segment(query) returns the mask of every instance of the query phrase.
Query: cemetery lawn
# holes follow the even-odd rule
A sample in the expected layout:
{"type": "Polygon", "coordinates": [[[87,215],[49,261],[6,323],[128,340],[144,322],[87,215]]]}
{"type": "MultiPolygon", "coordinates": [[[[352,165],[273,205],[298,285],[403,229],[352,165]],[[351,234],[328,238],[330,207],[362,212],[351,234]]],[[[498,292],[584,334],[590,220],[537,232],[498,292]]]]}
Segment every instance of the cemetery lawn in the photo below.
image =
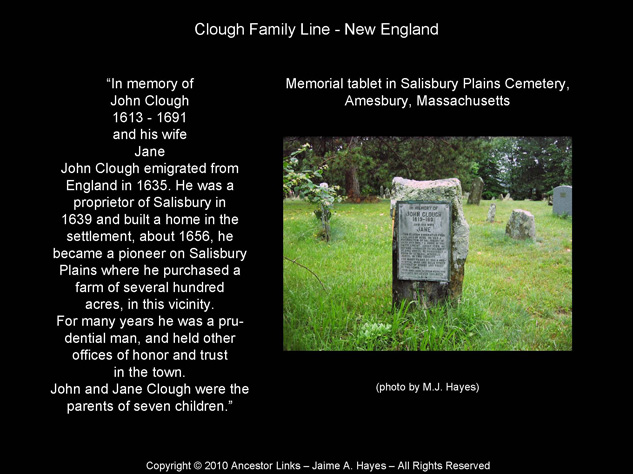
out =
{"type": "Polygon", "coordinates": [[[491,201],[482,200],[480,206],[464,204],[464,213],[470,227],[470,243],[460,304],[444,304],[427,310],[414,305],[391,309],[392,252],[390,202],[355,204],[337,203],[331,221],[331,240],[327,243],[319,237],[320,222],[313,215],[314,205],[299,200],[285,200],[283,206],[283,344],[285,350],[329,350],[340,351],[373,350],[492,350],[513,351],[572,350],[572,217],[556,217],[546,202],[518,201],[496,201],[496,218],[494,223],[485,222],[491,201]],[[535,240],[517,241],[505,236],[505,226],[513,209],[524,209],[535,215],[536,235],[535,240]],[[319,279],[307,270],[287,259],[293,260],[313,271],[319,279]]]}

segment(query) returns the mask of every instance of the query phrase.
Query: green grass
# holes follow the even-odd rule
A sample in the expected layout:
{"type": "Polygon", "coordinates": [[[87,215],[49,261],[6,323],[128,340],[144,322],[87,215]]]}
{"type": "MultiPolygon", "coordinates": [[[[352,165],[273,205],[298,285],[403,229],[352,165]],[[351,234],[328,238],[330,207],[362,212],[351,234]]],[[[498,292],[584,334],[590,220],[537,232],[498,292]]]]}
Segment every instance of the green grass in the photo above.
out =
{"type": "Polygon", "coordinates": [[[331,239],[328,243],[319,238],[319,223],[313,213],[314,206],[301,201],[284,201],[284,256],[309,268],[318,275],[326,290],[311,273],[284,259],[284,349],[292,350],[571,350],[572,343],[572,217],[563,218],[552,215],[552,207],[543,202],[519,201],[496,201],[496,223],[485,222],[490,201],[482,201],[479,206],[464,204],[464,212],[470,227],[470,241],[461,301],[440,305],[427,310],[414,306],[392,308],[391,295],[391,223],[388,200],[372,204],[337,204],[331,219],[331,239]],[[534,240],[517,241],[505,236],[505,225],[513,209],[526,209],[536,217],[536,236],[534,240]]]}

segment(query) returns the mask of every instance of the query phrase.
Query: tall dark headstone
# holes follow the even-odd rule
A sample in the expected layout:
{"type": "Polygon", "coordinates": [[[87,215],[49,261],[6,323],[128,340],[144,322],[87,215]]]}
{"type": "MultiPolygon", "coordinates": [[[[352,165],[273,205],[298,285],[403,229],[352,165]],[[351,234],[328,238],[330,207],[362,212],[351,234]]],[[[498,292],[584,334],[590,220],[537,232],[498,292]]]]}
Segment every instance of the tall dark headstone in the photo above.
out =
{"type": "Polygon", "coordinates": [[[468,200],[468,204],[472,204],[479,205],[482,195],[484,184],[482,177],[478,177],[473,180],[468,200]]]}

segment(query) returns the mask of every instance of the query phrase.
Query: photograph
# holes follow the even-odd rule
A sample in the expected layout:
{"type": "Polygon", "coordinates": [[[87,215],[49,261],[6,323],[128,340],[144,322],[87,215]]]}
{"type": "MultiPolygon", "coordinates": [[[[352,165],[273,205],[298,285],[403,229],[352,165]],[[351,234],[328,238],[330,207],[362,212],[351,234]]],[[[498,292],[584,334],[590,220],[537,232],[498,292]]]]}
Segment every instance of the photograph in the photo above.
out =
{"type": "Polygon", "coordinates": [[[295,351],[566,351],[572,350],[572,141],[570,137],[437,137],[311,137],[285,137],[283,166],[284,350],[295,351]]]}

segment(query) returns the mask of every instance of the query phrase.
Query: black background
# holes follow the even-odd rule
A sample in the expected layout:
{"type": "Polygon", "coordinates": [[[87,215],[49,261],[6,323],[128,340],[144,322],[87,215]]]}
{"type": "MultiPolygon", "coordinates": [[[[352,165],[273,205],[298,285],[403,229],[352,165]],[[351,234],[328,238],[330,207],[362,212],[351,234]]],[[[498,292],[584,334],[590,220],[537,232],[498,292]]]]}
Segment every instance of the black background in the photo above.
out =
{"type": "MultiPolygon", "coordinates": [[[[582,201],[583,162],[591,145],[580,105],[588,96],[588,83],[580,73],[580,56],[586,46],[575,24],[563,16],[534,12],[508,13],[491,17],[483,9],[459,13],[407,12],[345,15],[336,10],[307,15],[281,15],[198,13],[177,16],[168,11],[132,17],[126,12],[102,12],[48,24],[39,52],[45,56],[38,85],[40,130],[39,156],[32,158],[43,186],[36,205],[48,226],[36,240],[41,291],[28,292],[35,311],[26,320],[40,341],[29,372],[28,412],[34,415],[25,437],[34,461],[69,472],[145,472],[147,461],[295,461],[305,465],[318,461],[396,462],[400,460],[476,462],[491,461],[493,472],[537,471],[546,466],[573,466],[577,461],[567,446],[583,447],[582,431],[591,412],[581,417],[571,407],[587,401],[588,346],[583,317],[587,307],[575,292],[573,351],[557,353],[286,353],[282,351],[282,237],[279,163],[283,136],[422,135],[567,135],[573,138],[574,154],[575,206],[582,201]],[[109,77],[124,79],[196,79],[190,97],[186,142],[165,144],[169,161],[239,164],[238,192],[227,195],[227,213],[240,216],[235,247],[249,250],[238,285],[232,284],[217,309],[247,321],[231,349],[232,360],[214,365],[189,364],[187,382],[249,385],[250,395],[234,398],[235,404],[225,413],[92,413],[65,415],[65,398],[50,395],[53,383],[99,384],[110,378],[111,363],[72,363],[69,346],[63,343],[64,330],[56,327],[56,314],[81,314],[82,299],[75,294],[69,279],[57,277],[58,265],[51,258],[51,247],[62,247],[66,230],[58,219],[70,203],[58,171],[65,162],[129,162],[139,143],[114,142],[109,77]],[[512,100],[510,107],[418,108],[343,107],[346,91],[286,91],[285,77],[314,78],[400,77],[558,79],[567,81],[570,92],[524,91],[502,92],[512,100]],[[438,37],[346,37],[341,34],[314,38],[243,37],[234,39],[194,35],[197,21],[218,24],[249,24],[313,23],[341,27],[346,22],[371,24],[386,23],[440,24],[438,37]],[[478,394],[428,393],[416,396],[405,393],[376,394],[376,383],[479,383],[478,394]]],[[[577,258],[583,246],[575,231],[574,288],[583,274],[577,258]]],[[[576,231],[584,218],[576,213],[576,231]]]]}

